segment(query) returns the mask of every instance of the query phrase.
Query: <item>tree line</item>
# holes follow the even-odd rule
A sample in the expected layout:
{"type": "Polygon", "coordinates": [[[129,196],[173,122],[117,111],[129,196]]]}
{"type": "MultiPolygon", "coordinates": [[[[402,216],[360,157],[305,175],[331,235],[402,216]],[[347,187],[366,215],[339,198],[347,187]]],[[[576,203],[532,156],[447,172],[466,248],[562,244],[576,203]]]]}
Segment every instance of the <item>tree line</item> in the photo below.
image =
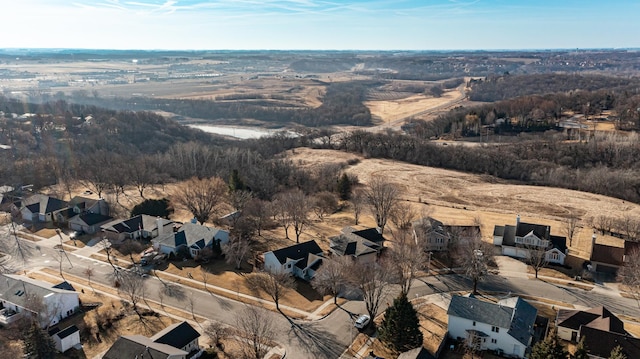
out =
{"type": "Polygon", "coordinates": [[[415,164],[489,175],[508,180],[516,180],[523,183],[572,189],[595,193],[640,203],[640,172],[637,159],[640,152],[640,148],[635,136],[618,136],[597,133],[589,142],[573,143],[535,140],[512,144],[479,146],[442,146],[427,140],[400,134],[374,134],[361,131],[357,131],[345,136],[336,148],[374,158],[386,158],[415,164]]]}

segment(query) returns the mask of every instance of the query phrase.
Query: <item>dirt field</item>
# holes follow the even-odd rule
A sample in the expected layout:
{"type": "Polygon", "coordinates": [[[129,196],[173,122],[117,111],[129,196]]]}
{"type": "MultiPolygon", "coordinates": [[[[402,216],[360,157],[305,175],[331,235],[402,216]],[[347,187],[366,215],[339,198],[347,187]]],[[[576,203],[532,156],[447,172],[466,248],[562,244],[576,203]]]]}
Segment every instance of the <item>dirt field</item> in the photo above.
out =
{"type": "Polygon", "coordinates": [[[437,98],[427,95],[419,94],[400,99],[373,101],[363,102],[370,110],[374,118],[378,118],[382,122],[391,122],[414,115],[423,111],[438,107],[453,101],[460,97],[460,92],[456,89],[444,93],[441,97],[437,98]]]}
{"type": "MultiPolygon", "coordinates": [[[[621,217],[625,215],[640,216],[640,206],[617,199],[583,192],[554,188],[512,184],[492,177],[408,164],[389,160],[373,159],[365,159],[357,155],[331,150],[314,150],[301,148],[289,155],[294,162],[310,167],[327,163],[346,163],[348,160],[358,158],[360,162],[347,168],[347,172],[357,175],[361,183],[366,183],[374,176],[383,177],[395,184],[401,189],[402,199],[412,204],[418,213],[424,214],[429,213],[446,223],[457,224],[472,224],[476,216],[480,219],[483,238],[489,242],[492,238],[493,229],[495,225],[515,224],[516,215],[520,215],[522,221],[551,225],[552,234],[563,235],[563,221],[571,213],[575,213],[583,220],[571,247],[571,254],[584,258],[590,253],[592,230],[584,220],[602,214],[613,217],[621,217]]],[[[623,246],[623,240],[608,236],[598,236],[597,243],[623,246]]]]}

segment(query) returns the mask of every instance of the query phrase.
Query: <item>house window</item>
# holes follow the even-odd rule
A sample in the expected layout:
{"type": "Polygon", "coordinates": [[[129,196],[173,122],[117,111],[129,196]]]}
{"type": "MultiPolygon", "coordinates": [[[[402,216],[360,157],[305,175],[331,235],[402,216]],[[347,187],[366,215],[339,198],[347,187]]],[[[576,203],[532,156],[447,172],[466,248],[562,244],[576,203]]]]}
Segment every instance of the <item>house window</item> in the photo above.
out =
{"type": "Polygon", "coordinates": [[[293,264],[289,263],[287,265],[287,269],[290,269],[292,265],[293,264]]]}
{"type": "Polygon", "coordinates": [[[499,327],[493,326],[492,325],[492,330],[491,328],[492,332],[500,333],[499,332],[499,327]]]}
{"type": "Polygon", "coordinates": [[[497,339],[491,339],[491,343],[494,344],[498,343],[497,342],[497,339]]]}
{"type": "Polygon", "coordinates": [[[472,325],[475,326],[476,326],[476,321],[473,321],[472,325]]]}
{"type": "Polygon", "coordinates": [[[549,259],[554,260],[559,260],[559,254],[556,252],[552,252],[551,254],[550,252],[549,259]]]}

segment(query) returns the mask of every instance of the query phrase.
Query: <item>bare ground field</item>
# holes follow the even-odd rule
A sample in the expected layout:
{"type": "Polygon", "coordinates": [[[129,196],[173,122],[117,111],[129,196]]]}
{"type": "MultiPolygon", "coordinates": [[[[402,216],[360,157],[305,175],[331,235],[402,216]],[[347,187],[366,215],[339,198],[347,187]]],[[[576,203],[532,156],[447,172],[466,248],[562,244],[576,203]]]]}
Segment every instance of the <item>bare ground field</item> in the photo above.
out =
{"type": "MultiPolygon", "coordinates": [[[[585,219],[603,214],[611,217],[636,216],[640,215],[640,205],[613,198],[578,191],[556,188],[514,184],[489,176],[471,174],[380,159],[368,159],[352,154],[330,150],[317,150],[301,148],[288,156],[296,163],[309,167],[330,163],[346,163],[350,160],[357,159],[361,162],[346,168],[347,172],[357,175],[360,181],[365,184],[374,176],[382,177],[395,184],[400,188],[403,200],[412,204],[417,212],[423,214],[431,214],[447,223],[456,224],[472,224],[476,216],[480,219],[483,238],[488,241],[492,240],[494,225],[515,224],[516,215],[520,215],[522,221],[551,225],[552,234],[563,235],[564,220],[573,212],[583,220],[569,252],[578,257],[586,258],[591,249],[592,228],[585,223],[585,219]]],[[[623,246],[623,240],[609,236],[598,236],[597,242],[617,246],[623,246]]]]}
{"type": "Polygon", "coordinates": [[[456,89],[445,92],[442,96],[438,98],[422,94],[412,95],[404,98],[387,100],[371,101],[365,101],[364,103],[370,110],[373,116],[383,122],[391,122],[408,117],[417,113],[444,105],[457,99],[460,95],[459,90],[456,89]]]}

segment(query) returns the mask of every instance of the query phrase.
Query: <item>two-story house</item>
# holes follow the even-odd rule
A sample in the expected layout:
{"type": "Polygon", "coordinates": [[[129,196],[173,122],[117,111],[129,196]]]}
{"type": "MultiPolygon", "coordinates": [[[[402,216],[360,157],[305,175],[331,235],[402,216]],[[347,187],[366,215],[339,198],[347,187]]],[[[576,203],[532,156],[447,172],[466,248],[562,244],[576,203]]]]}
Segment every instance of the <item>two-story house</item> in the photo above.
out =
{"type": "Polygon", "coordinates": [[[24,276],[7,274],[0,274],[0,324],[7,325],[16,321],[25,315],[36,316],[42,328],[47,328],[58,323],[63,319],[75,313],[79,308],[79,296],[66,281],[56,285],[24,276]]]}
{"type": "Polygon", "coordinates": [[[476,350],[489,350],[500,351],[504,354],[524,359],[532,344],[537,314],[537,309],[519,297],[514,297],[501,300],[497,303],[483,301],[471,295],[467,296],[453,295],[447,312],[448,318],[448,331],[450,336],[465,341],[466,345],[476,350]]]}
{"type": "Polygon", "coordinates": [[[531,249],[541,249],[545,250],[545,257],[548,263],[564,264],[567,252],[566,237],[551,235],[551,228],[547,225],[533,224],[520,221],[519,215],[516,220],[516,225],[495,226],[493,236],[494,245],[501,247],[503,255],[519,258],[528,258],[531,249]]]}
{"type": "Polygon", "coordinates": [[[464,240],[481,235],[480,227],[475,225],[458,225],[446,224],[432,217],[424,217],[412,222],[413,236],[414,240],[423,247],[425,251],[429,252],[436,251],[446,251],[453,237],[460,240],[464,240]]]}
{"type": "Polygon", "coordinates": [[[314,240],[300,243],[273,251],[263,253],[264,270],[273,273],[288,273],[299,278],[306,280],[311,280],[322,263],[323,259],[323,251],[314,240]]]}

